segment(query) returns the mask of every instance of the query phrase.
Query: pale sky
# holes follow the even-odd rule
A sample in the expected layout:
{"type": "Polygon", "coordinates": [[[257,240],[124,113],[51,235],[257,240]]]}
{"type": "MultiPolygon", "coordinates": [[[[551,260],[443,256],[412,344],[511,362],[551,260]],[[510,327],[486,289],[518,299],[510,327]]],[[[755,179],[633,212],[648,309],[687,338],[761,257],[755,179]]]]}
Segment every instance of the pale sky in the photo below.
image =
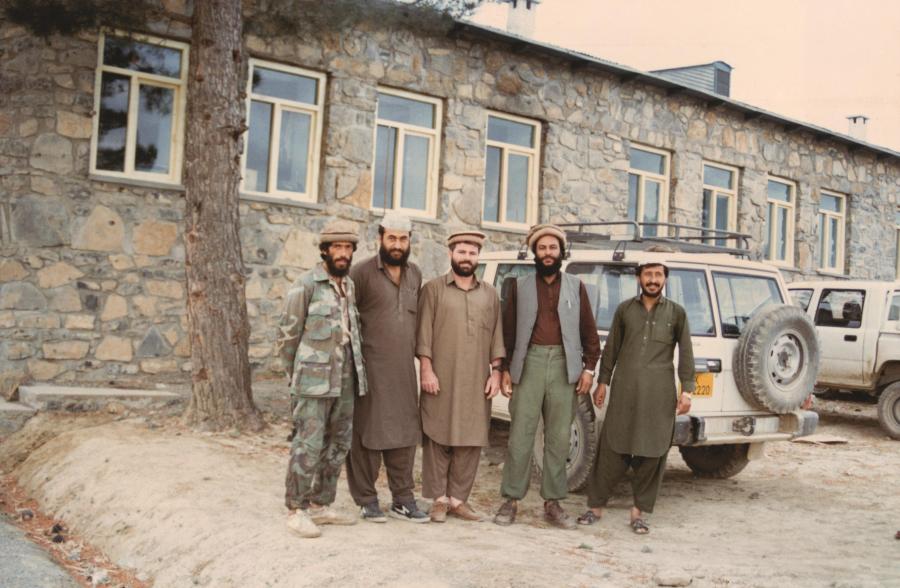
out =
{"type": "MultiPolygon", "coordinates": [[[[536,13],[535,39],[647,71],[723,60],[732,66],[731,98],[801,121],[815,124],[840,133],[848,133],[847,115],[862,114],[869,116],[867,142],[900,151],[900,0],[541,0],[536,13]]],[[[486,3],[475,12],[474,22],[506,29],[506,5],[486,3]]]]}

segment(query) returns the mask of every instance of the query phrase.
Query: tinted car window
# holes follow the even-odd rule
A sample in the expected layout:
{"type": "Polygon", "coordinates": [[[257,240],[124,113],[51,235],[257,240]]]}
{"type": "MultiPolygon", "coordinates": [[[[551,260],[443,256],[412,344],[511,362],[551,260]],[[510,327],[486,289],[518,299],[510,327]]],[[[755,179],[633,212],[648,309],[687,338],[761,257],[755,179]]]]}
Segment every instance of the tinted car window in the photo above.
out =
{"type": "Polygon", "coordinates": [[[713,279],[716,292],[723,336],[728,337],[738,337],[747,323],[755,312],[767,304],[784,302],[775,279],[761,276],[735,274],[720,272],[713,272],[713,279]]]}
{"type": "Polygon", "coordinates": [[[692,335],[703,336],[715,336],[715,327],[707,280],[705,271],[699,270],[672,269],[667,282],[667,297],[684,307],[686,311],[692,335]]]}
{"type": "Polygon", "coordinates": [[[895,292],[892,298],[888,318],[889,321],[896,321],[900,320],[900,292],[895,292]]]}
{"type": "Polygon", "coordinates": [[[508,282],[522,276],[535,274],[535,267],[532,262],[515,264],[509,263],[504,263],[498,264],[494,281],[494,285],[499,294],[501,302],[506,301],[506,295],[509,289],[508,282]]]}
{"type": "Polygon", "coordinates": [[[635,275],[636,267],[616,264],[584,263],[570,263],[566,269],[567,273],[577,275],[584,283],[592,304],[598,329],[609,330],[615,310],[621,302],[628,298],[636,296],[639,292],[639,288],[635,275]]]}
{"type": "Polygon", "coordinates": [[[848,328],[859,328],[861,324],[862,314],[865,301],[865,292],[860,290],[827,289],[823,291],[816,310],[815,323],[818,326],[848,328]]]}
{"type": "Polygon", "coordinates": [[[805,311],[808,309],[811,299],[813,291],[812,289],[790,289],[789,293],[792,299],[792,303],[805,311]]]}

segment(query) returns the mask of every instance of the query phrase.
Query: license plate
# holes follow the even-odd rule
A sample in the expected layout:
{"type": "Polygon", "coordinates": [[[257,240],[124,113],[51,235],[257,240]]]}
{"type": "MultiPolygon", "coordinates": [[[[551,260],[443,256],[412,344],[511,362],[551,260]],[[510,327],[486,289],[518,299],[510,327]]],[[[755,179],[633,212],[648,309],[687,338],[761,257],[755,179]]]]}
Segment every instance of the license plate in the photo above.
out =
{"type": "Polygon", "coordinates": [[[701,373],[696,375],[696,389],[692,397],[712,397],[713,391],[714,373],[701,373]]]}

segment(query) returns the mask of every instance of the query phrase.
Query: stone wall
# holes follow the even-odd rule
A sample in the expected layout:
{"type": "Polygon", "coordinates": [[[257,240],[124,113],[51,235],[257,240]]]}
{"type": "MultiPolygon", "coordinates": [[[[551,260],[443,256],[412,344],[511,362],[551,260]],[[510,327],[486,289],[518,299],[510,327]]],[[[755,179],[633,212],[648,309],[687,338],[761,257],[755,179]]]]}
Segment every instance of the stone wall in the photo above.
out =
{"type": "MultiPolygon", "coordinates": [[[[274,325],[287,285],[319,259],[313,236],[329,218],[340,217],[359,223],[363,239],[357,260],[374,252],[378,216],[370,210],[376,88],[383,85],[440,97],[444,102],[437,218],[415,222],[413,256],[429,279],[448,267],[444,238],[456,228],[479,226],[484,178],[485,129],[488,109],[542,120],[540,220],[558,222],[620,218],[626,215],[628,148],[632,141],[671,151],[670,220],[699,225],[702,159],[740,167],[739,229],[761,239],[768,173],[798,182],[796,265],[788,277],[815,276],[816,207],[822,187],[850,195],[847,273],[855,277],[891,279],[894,271],[894,211],[900,192],[900,162],[862,149],[855,151],[802,130],[789,131],[772,123],[750,120],[726,106],[711,109],[693,98],[667,94],[637,81],[623,82],[613,76],[474,36],[428,35],[364,24],[346,31],[273,39],[247,38],[252,56],[325,72],[328,76],[318,205],[303,206],[245,200],[241,206],[243,256],[249,272],[247,295],[252,331],[250,355],[258,376],[271,372],[274,325]]],[[[0,371],[21,371],[38,380],[132,383],[187,379],[190,354],[185,316],[182,229],[183,199],[179,191],[92,179],[88,175],[97,39],[94,35],[38,40],[16,26],[0,25],[0,73],[4,86],[0,108],[0,371]]],[[[518,247],[522,232],[488,230],[491,249],[518,247]]],[[[153,24],[153,33],[185,41],[188,31],[178,20],[153,24]]]]}

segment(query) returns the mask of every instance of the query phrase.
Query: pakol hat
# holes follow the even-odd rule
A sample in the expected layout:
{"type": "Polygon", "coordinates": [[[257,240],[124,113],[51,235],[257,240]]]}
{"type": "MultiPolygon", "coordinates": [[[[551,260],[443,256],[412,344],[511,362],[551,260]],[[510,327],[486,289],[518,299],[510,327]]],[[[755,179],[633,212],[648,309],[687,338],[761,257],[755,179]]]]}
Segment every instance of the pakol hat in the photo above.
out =
{"type": "Polygon", "coordinates": [[[320,232],[319,239],[319,244],[325,244],[337,242],[343,242],[358,243],[358,233],[356,224],[345,220],[335,220],[328,223],[320,232]]]}
{"type": "Polygon", "coordinates": [[[384,216],[379,224],[383,229],[397,231],[408,232],[412,232],[412,225],[409,217],[393,211],[388,211],[384,216]]]}
{"type": "Polygon", "coordinates": [[[486,235],[480,231],[470,230],[463,231],[459,231],[451,234],[448,238],[447,243],[448,247],[454,245],[455,243],[466,242],[475,244],[480,248],[482,247],[486,239],[486,235]]]}
{"type": "Polygon", "coordinates": [[[529,249],[532,249],[537,241],[542,237],[548,235],[552,235],[558,239],[564,248],[567,244],[565,232],[559,227],[553,224],[545,223],[547,224],[538,224],[531,227],[526,238],[526,242],[529,249]]]}

